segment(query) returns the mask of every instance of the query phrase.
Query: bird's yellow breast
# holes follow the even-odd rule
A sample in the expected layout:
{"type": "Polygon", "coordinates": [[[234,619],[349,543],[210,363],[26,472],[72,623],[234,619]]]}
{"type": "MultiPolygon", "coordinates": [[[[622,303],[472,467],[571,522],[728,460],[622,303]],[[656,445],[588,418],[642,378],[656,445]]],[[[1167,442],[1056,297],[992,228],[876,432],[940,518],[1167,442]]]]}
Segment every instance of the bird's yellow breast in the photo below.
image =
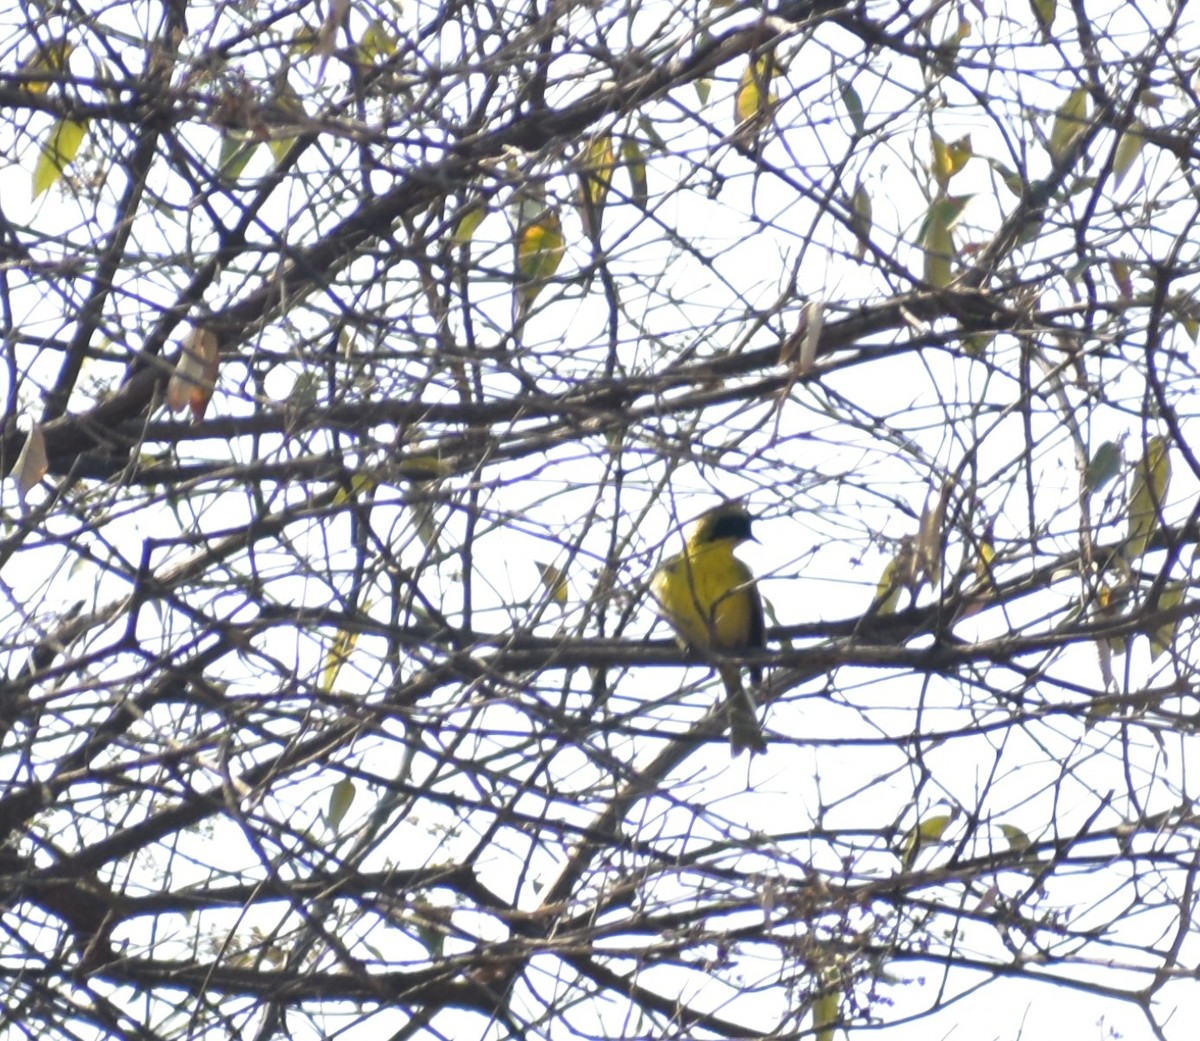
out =
{"type": "Polygon", "coordinates": [[[686,642],[698,648],[735,651],[745,648],[751,640],[756,615],[752,574],[747,566],[734,555],[732,543],[724,541],[689,546],[686,552],[668,560],[655,575],[654,592],[668,620],[686,642]]]}

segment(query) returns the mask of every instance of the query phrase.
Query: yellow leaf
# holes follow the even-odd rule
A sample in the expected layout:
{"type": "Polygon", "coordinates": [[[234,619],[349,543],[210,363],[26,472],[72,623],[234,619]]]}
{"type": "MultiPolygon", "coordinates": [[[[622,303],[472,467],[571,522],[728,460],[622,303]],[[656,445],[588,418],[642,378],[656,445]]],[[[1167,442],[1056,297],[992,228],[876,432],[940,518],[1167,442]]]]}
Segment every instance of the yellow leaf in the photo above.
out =
{"type": "Polygon", "coordinates": [[[534,560],[534,562],[539,572],[543,586],[547,591],[552,602],[565,607],[569,597],[569,585],[565,572],[554,565],[534,560]]]}
{"type": "Polygon", "coordinates": [[[518,298],[523,308],[528,308],[539,294],[545,283],[558,269],[566,250],[560,217],[555,211],[546,208],[537,219],[525,225],[518,235],[517,256],[518,298]]]}
{"type": "Polygon", "coordinates": [[[748,121],[761,121],[769,117],[771,111],[777,103],[778,99],[770,93],[770,82],[776,70],[772,54],[768,52],[749,63],[740,80],[735,100],[735,125],[740,126],[748,121]]]}
{"type": "Polygon", "coordinates": [[[1089,109],[1089,95],[1086,88],[1080,87],[1073,90],[1057,112],[1049,140],[1049,147],[1052,155],[1057,159],[1063,155],[1077,136],[1086,129],[1089,109]]]}
{"type": "MultiPolygon", "coordinates": [[[[1171,621],[1157,628],[1150,637],[1151,661],[1155,660],[1172,647],[1178,627],[1178,621],[1171,621]]],[[[1186,589],[1186,583],[1177,580],[1167,582],[1154,603],[1154,611],[1165,611],[1175,607],[1182,603],[1186,589]]]]}
{"type": "Polygon", "coordinates": [[[354,782],[349,777],[344,777],[331,788],[326,814],[326,818],[330,826],[336,829],[353,803],[356,793],[354,782]]]}
{"type": "Polygon", "coordinates": [[[1113,172],[1117,183],[1120,183],[1142,151],[1146,140],[1144,135],[1145,125],[1139,120],[1135,119],[1121,136],[1116,148],[1113,161],[1113,172]]]}
{"type": "Polygon", "coordinates": [[[342,667],[348,660],[357,642],[359,633],[346,630],[338,630],[333,645],[328,653],[321,677],[320,690],[327,693],[331,691],[338,675],[342,667]]]}
{"type": "Polygon", "coordinates": [[[1135,467],[1128,513],[1129,533],[1122,552],[1127,560],[1134,561],[1144,554],[1161,522],[1161,511],[1168,490],[1171,474],[1169,454],[1165,439],[1159,435],[1148,440],[1145,454],[1135,467]]]}
{"type": "Polygon", "coordinates": [[[602,135],[591,140],[580,157],[580,183],[577,197],[581,216],[585,231],[591,238],[599,234],[602,213],[611,185],[616,161],[611,135],[602,135]]]}
{"type": "Polygon", "coordinates": [[[813,1032],[817,1041],[833,1041],[841,1016],[841,993],[839,989],[830,988],[825,990],[812,1002],[813,1026],[813,1032]]]}
{"type": "Polygon", "coordinates": [[[57,182],[78,153],[87,132],[87,123],[60,118],[51,128],[41,148],[40,153],[33,175],[33,199],[37,198],[57,182]]]}
{"type": "Polygon", "coordinates": [[[461,215],[456,223],[452,238],[455,245],[462,246],[468,246],[471,242],[474,235],[488,214],[488,209],[482,201],[475,201],[460,211],[461,215]]]}

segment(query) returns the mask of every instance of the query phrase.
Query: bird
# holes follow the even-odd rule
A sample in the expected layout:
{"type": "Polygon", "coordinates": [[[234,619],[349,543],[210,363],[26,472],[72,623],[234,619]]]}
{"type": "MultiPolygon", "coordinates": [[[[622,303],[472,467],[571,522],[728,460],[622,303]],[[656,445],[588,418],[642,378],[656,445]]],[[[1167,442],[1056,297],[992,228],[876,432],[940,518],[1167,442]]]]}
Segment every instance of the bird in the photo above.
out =
{"type": "MultiPolygon", "coordinates": [[[[653,576],[652,591],[661,613],[683,644],[701,653],[716,652],[736,655],[764,647],[764,625],[762,601],[749,567],[734,554],[735,546],[753,540],[751,515],[742,503],[728,500],[704,513],[694,526],[683,551],[664,562],[653,576]]],[[[735,758],[743,751],[764,753],[767,744],[758,723],[753,695],[742,686],[739,665],[721,664],[716,667],[726,689],[731,751],[735,758]]],[[[762,668],[752,664],[748,671],[752,686],[761,683],[762,668]]]]}

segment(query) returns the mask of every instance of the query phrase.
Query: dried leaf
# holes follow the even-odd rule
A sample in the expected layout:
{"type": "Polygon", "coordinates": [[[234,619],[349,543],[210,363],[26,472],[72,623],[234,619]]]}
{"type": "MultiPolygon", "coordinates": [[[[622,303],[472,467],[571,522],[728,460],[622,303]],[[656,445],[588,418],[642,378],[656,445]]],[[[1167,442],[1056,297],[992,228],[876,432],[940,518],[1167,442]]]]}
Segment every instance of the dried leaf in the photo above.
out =
{"type": "Polygon", "coordinates": [[[43,430],[41,424],[35,422],[28,433],[11,473],[16,482],[19,497],[23,506],[29,493],[48,472],[48,461],[43,430]]]}
{"type": "Polygon", "coordinates": [[[194,423],[202,419],[213,394],[219,369],[219,346],[215,333],[203,327],[195,327],[185,341],[168,385],[166,401],[169,409],[174,413],[190,405],[194,423]]]}

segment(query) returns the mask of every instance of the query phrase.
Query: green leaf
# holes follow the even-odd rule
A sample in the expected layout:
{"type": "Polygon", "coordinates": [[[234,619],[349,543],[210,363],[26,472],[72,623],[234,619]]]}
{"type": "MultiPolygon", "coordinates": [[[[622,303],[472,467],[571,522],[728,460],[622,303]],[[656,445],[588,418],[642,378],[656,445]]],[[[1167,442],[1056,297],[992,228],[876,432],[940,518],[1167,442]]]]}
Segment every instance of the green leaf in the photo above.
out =
{"type": "Polygon", "coordinates": [[[487,206],[481,199],[467,205],[464,209],[460,210],[461,215],[456,223],[452,238],[455,245],[462,246],[468,246],[479,227],[488,214],[487,206]]]}
{"type": "Polygon", "coordinates": [[[1120,442],[1106,441],[1097,448],[1087,465],[1084,477],[1085,490],[1090,495],[1094,494],[1110,482],[1119,474],[1123,460],[1123,454],[1120,442]]]}
{"type": "Polygon", "coordinates": [[[1051,153],[1056,159],[1062,156],[1077,137],[1086,130],[1090,103],[1089,93],[1084,86],[1074,89],[1059,109],[1050,133],[1049,146],[1051,153]]]}
{"type": "Polygon", "coordinates": [[[1144,134],[1145,126],[1140,120],[1134,120],[1126,131],[1122,134],[1115,151],[1113,162],[1113,171],[1117,184],[1121,182],[1143,149],[1146,141],[1144,134]]]}
{"type": "Polygon", "coordinates": [[[261,142],[255,137],[243,131],[230,131],[223,132],[222,136],[218,170],[221,181],[228,184],[235,182],[239,178],[261,142]]]}
{"type": "Polygon", "coordinates": [[[61,178],[66,168],[75,158],[87,133],[87,121],[79,122],[67,119],[59,119],[51,128],[41,147],[40,154],[33,173],[33,200],[38,198],[61,178]]]}
{"type": "Polygon", "coordinates": [[[353,781],[349,778],[342,778],[331,788],[326,814],[326,819],[331,828],[336,830],[355,799],[356,789],[353,781]]]}
{"type": "Polygon", "coordinates": [[[1147,443],[1146,452],[1135,468],[1128,514],[1129,533],[1122,552],[1127,560],[1134,561],[1142,556],[1161,525],[1161,513],[1170,483],[1171,471],[1168,447],[1162,436],[1153,436],[1147,443]]]}
{"type": "Polygon", "coordinates": [[[847,111],[855,131],[855,136],[860,136],[864,133],[865,125],[865,115],[861,99],[850,81],[838,77],[841,99],[847,111]]]}
{"type": "Polygon", "coordinates": [[[637,141],[630,137],[625,137],[622,143],[622,156],[629,176],[631,196],[634,202],[642,209],[646,209],[648,205],[648,181],[645,157],[637,141]]]}
{"type": "Polygon", "coordinates": [[[920,240],[925,252],[925,278],[933,287],[944,288],[953,280],[952,262],[956,255],[952,232],[961,217],[971,196],[943,196],[933,201],[920,230],[920,240]]]}
{"type": "Polygon", "coordinates": [[[594,239],[599,233],[604,206],[608,196],[616,163],[613,142],[610,135],[605,134],[593,138],[584,149],[580,158],[580,180],[577,197],[581,219],[586,233],[594,239]]]}
{"type": "MultiPolygon", "coordinates": [[[[1173,646],[1178,626],[1178,621],[1171,621],[1157,628],[1150,636],[1151,660],[1154,661],[1173,646]]],[[[1152,608],[1156,611],[1165,611],[1182,604],[1187,587],[1185,582],[1176,580],[1165,583],[1152,608]]]]}

